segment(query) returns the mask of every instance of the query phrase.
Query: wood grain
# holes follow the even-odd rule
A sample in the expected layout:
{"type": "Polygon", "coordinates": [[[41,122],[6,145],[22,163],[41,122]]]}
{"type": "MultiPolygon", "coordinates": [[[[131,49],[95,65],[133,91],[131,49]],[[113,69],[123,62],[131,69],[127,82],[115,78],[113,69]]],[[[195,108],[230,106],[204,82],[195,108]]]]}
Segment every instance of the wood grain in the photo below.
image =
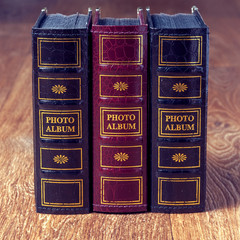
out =
{"type": "Polygon", "coordinates": [[[240,4],[238,0],[215,0],[201,1],[198,6],[206,22],[210,27],[210,54],[209,87],[208,132],[207,181],[207,211],[203,213],[187,214],[160,214],[154,213],[132,214],[105,214],[93,213],[85,215],[71,215],[63,216],[36,214],[35,209],[33,175],[32,113],[31,92],[31,77],[32,73],[31,52],[31,27],[34,23],[42,7],[48,6],[50,12],[59,12],[70,14],[77,11],[85,13],[88,6],[97,7],[101,5],[103,16],[134,17],[137,6],[145,7],[150,5],[153,12],[164,12],[169,13],[188,12],[195,1],[191,0],[167,1],[129,1],[125,0],[109,1],[99,1],[93,0],[81,2],[74,0],[65,1],[61,0],[42,1],[18,0],[7,1],[3,0],[0,4],[0,163],[0,239],[128,239],[172,239],[176,240],[189,239],[240,239],[240,78],[240,52],[240,4]]]}

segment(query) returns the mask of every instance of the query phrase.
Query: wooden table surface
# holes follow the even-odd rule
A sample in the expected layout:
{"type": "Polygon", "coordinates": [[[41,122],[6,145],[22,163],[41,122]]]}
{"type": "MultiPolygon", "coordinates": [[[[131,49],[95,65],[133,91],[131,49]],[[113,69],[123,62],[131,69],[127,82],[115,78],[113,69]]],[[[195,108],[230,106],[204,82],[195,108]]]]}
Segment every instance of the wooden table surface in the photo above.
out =
{"type": "Polygon", "coordinates": [[[47,6],[50,13],[60,12],[66,14],[78,12],[86,13],[88,5],[94,8],[100,6],[104,17],[108,16],[123,17],[135,17],[137,6],[151,6],[151,13],[166,12],[164,13],[190,12],[190,8],[198,1],[188,0],[166,1],[162,0],[148,1],[112,0],[100,1],[92,0],[88,1],[62,0],[41,1],[33,0],[0,0],[0,7],[0,239],[103,239],[179,239],[183,240],[190,239],[240,239],[240,50],[240,0],[201,0],[198,6],[201,13],[210,28],[210,61],[209,84],[208,134],[207,177],[207,189],[206,212],[191,214],[166,214],[154,213],[132,214],[104,214],[94,213],[83,215],[47,215],[35,213],[33,170],[32,108],[31,95],[32,95],[31,28],[39,14],[42,7],[47,6]]]}

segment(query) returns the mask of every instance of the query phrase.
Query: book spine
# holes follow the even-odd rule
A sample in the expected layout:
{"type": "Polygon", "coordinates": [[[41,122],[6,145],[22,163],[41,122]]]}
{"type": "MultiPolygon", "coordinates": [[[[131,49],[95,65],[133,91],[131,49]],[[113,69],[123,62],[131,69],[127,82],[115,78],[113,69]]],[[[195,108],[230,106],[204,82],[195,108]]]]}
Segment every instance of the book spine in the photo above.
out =
{"type": "Polygon", "coordinates": [[[93,25],[92,29],[93,67],[93,210],[100,212],[115,212],[119,213],[130,212],[142,212],[147,210],[146,162],[147,146],[147,55],[147,25],[133,26],[105,26],[93,25]]]}
{"type": "Polygon", "coordinates": [[[89,30],[53,30],[39,29],[35,28],[32,33],[33,41],[33,115],[34,125],[35,185],[36,211],[40,213],[65,214],[72,214],[89,212],[89,139],[88,88],[89,75],[88,50],[88,46],[89,30]]]}
{"type": "Polygon", "coordinates": [[[207,113],[207,83],[208,61],[208,28],[190,29],[150,29],[150,52],[151,83],[150,90],[151,101],[150,113],[151,135],[150,139],[151,145],[151,210],[154,212],[194,212],[203,211],[205,206],[206,176],[206,145],[207,113]]]}

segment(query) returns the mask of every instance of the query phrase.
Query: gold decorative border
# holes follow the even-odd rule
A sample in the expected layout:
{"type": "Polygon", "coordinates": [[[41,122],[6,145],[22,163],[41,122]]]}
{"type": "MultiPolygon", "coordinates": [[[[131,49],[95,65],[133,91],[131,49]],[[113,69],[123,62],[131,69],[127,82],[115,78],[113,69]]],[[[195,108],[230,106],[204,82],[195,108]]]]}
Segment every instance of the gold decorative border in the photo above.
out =
{"type": "Polygon", "coordinates": [[[101,204],[112,205],[134,205],[143,204],[143,177],[141,176],[137,177],[101,177],[101,204]],[[123,181],[121,182],[137,181],[139,184],[139,196],[138,200],[128,201],[111,201],[109,202],[104,199],[104,183],[107,181],[123,181]]]}
{"type": "Polygon", "coordinates": [[[81,67],[81,38],[37,38],[37,53],[38,67],[43,67],[50,68],[54,67],[55,68],[60,68],[65,67],[63,68],[81,67]],[[77,63],[73,64],[67,64],[49,63],[42,63],[41,43],[43,42],[76,42],[77,44],[77,63]]]}
{"type": "Polygon", "coordinates": [[[158,177],[158,204],[161,205],[199,205],[200,203],[200,177],[184,178],[172,178],[158,177]],[[168,182],[196,182],[196,200],[192,201],[163,201],[162,198],[162,183],[163,181],[168,182]],[[160,192],[159,190],[160,188],[160,192]]]}
{"type": "Polygon", "coordinates": [[[60,110],[62,111],[54,110],[39,110],[39,130],[40,138],[45,138],[49,139],[50,136],[50,139],[81,139],[82,137],[82,110],[60,110]],[[63,114],[77,114],[78,116],[78,134],[76,135],[50,135],[42,134],[43,132],[43,115],[44,113],[49,114],[58,114],[62,115],[63,114]]]}
{"type": "Polygon", "coordinates": [[[139,65],[143,64],[143,36],[141,35],[104,35],[100,34],[99,37],[99,62],[100,64],[111,65],[139,65]],[[103,40],[107,40],[105,39],[138,39],[139,41],[139,60],[135,61],[122,61],[104,60],[103,57],[103,40]]]}
{"type": "Polygon", "coordinates": [[[200,146],[184,147],[170,147],[162,146],[158,146],[158,168],[176,169],[182,169],[195,168],[200,167],[200,163],[201,157],[200,159],[201,153],[201,148],[200,146]],[[163,166],[160,165],[160,154],[161,148],[174,149],[185,149],[194,148],[198,149],[199,153],[199,158],[198,165],[196,166],[192,165],[194,166],[177,167],[163,166]]]}
{"type": "Polygon", "coordinates": [[[186,137],[197,137],[201,136],[201,108],[196,108],[178,109],[172,109],[158,108],[158,137],[169,137],[173,138],[186,137]],[[162,121],[159,121],[159,119],[163,120],[162,116],[162,112],[172,112],[183,113],[196,112],[197,114],[197,125],[198,123],[197,129],[197,133],[174,133],[176,134],[168,133],[162,133],[162,121]]]}
{"type": "Polygon", "coordinates": [[[99,96],[102,97],[120,98],[133,97],[142,97],[142,75],[99,75],[99,96]],[[101,86],[101,81],[103,80],[100,78],[104,76],[111,77],[140,77],[141,85],[141,94],[139,95],[128,96],[130,95],[126,96],[116,96],[116,95],[114,96],[102,95],[101,90],[102,89],[101,86]]]}
{"type": "Polygon", "coordinates": [[[135,168],[142,167],[142,155],[143,157],[142,149],[142,145],[126,146],[112,146],[100,145],[100,167],[113,168],[135,168]],[[136,165],[120,166],[111,166],[103,165],[102,162],[103,157],[102,156],[102,148],[105,148],[103,147],[108,148],[133,148],[140,147],[141,151],[141,163],[140,165],[136,165]]]}
{"type": "Polygon", "coordinates": [[[83,168],[82,150],[82,148],[60,148],[62,149],[56,148],[40,148],[40,169],[47,170],[57,170],[61,171],[66,170],[66,171],[71,170],[82,170],[83,168]],[[81,163],[81,167],[79,168],[49,168],[43,167],[42,160],[42,150],[61,150],[59,151],[64,150],[71,151],[80,150],[81,156],[81,160],[80,158],[81,163]]]}
{"type": "Polygon", "coordinates": [[[53,207],[83,207],[83,179],[49,179],[41,178],[41,204],[42,206],[53,207]],[[64,184],[79,184],[79,202],[75,203],[58,203],[46,202],[45,199],[45,183],[64,184]]]}
{"type": "Polygon", "coordinates": [[[188,65],[193,66],[197,66],[202,65],[202,36],[159,36],[159,41],[158,60],[158,65],[161,66],[186,66],[188,65]],[[164,62],[162,58],[163,58],[163,43],[164,39],[165,41],[169,40],[173,41],[171,40],[179,41],[184,40],[188,41],[195,40],[199,41],[198,44],[198,61],[196,62],[164,62]]]}
{"type": "Polygon", "coordinates": [[[119,137],[134,136],[142,136],[142,107],[136,107],[120,108],[102,107],[100,107],[100,136],[115,136],[119,137]],[[114,111],[116,112],[117,110],[121,110],[121,112],[125,112],[134,111],[139,112],[139,131],[137,132],[131,132],[127,134],[125,133],[108,133],[104,132],[104,111],[114,111]]]}
{"type": "Polygon", "coordinates": [[[37,41],[37,53],[38,67],[55,68],[60,68],[64,67],[65,68],[69,68],[76,67],[81,68],[81,38],[39,38],[38,36],[37,41]],[[77,63],[75,64],[54,64],[42,63],[41,58],[41,43],[44,42],[76,42],[77,44],[77,63]]]}
{"type": "Polygon", "coordinates": [[[201,98],[202,84],[202,76],[158,76],[158,98],[174,99],[188,99],[201,98]],[[169,97],[161,96],[160,93],[161,92],[160,89],[161,83],[160,85],[161,78],[199,78],[200,86],[199,94],[198,96],[190,97],[169,97]]]}
{"type": "Polygon", "coordinates": [[[57,100],[61,101],[72,100],[81,100],[81,78],[50,78],[38,77],[38,99],[41,100],[57,100]],[[66,99],[50,98],[41,98],[40,95],[40,81],[41,79],[54,80],[63,80],[67,81],[72,80],[79,80],[79,98],[66,99]]]}

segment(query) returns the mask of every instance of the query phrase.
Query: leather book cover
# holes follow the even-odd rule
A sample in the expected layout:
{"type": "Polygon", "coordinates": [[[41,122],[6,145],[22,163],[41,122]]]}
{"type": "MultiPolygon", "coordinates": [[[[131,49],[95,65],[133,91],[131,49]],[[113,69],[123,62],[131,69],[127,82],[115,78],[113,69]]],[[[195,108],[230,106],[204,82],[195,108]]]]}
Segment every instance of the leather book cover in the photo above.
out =
{"type": "Polygon", "coordinates": [[[34,153],[35,195],[36,203],[36,211],[40,213],[63,214],[70,214],[85,213],[89,212],[89,127],[89,33],[91,25],[91,13],[90,9],[88,15],[78,14],[67,16],[60,14],[47,14],[46,9],[43,9],[40,16],[37,21],[32,30],[33,64],[33,111],[34,153]]]}
{"type": "Polygon", "coordinates": [[[193,212],[204,211],[205,205],[206,179],[207,104],[208,66],[208,28],[203,21],[196,7],[193,7],[192,14],[178,14],[174,15],[158,14],[150,14],[149,9],[147,12],[150,36],[150,88],[149,97],[150,107],[149,111],[150,117],[149,121],[150,129],[150,141],[151,176],[150,180],[151,190],[151,211],[156,212],[193,212]]]}
{"type": "Polygon", "coordinates": [[[93,211],[102,212],[119,213],[142,212],[147,210],[146,162],[147,152],[147,26],[144,22],[141,8],[138,12],[138,18],[132,19],[100,18],[99,10],[96,11],[95,21],[93,22],[92,31],[93,67],[93,211]]]}

